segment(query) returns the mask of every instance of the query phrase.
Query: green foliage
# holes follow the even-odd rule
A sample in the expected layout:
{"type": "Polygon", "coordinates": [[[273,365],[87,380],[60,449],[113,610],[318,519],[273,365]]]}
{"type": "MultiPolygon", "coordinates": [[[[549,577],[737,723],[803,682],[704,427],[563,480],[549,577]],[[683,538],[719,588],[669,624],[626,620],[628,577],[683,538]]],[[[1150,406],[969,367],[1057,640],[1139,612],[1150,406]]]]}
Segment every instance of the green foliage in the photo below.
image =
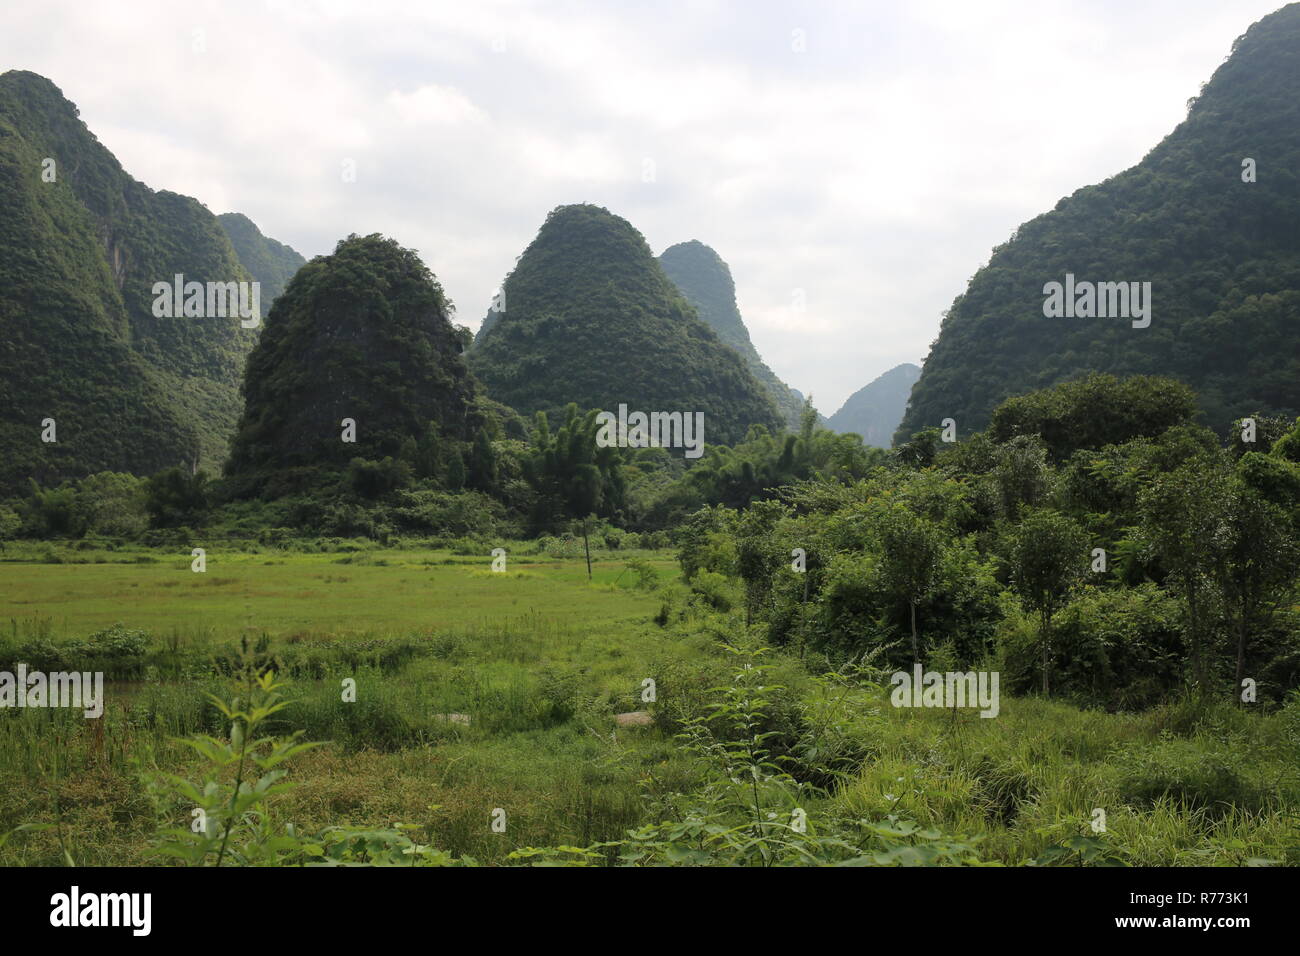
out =
{"type": "Polygon", "coordinates": [[[817,477],[846,482],[862,478],[886,459],[883,450],[865,448],[859,435],[841,435],[815,426],[816,413],[806,404],[799,434],[778,433],[774,435],[759,427],[752,429],[745,441],[733,447],[710,445],[702,459],[686,474],[684,482],[709,503],[741,508],[760,498],[771,496],[776,488],[817,477]]]}
{"type": "Polygon", "coordinates": [[[145,487],[145,506],[155,527],[192,526],[202,524],[210,506],[206,474],[202,471],[191,474],[180,468],[175,467],[161,471],[147,480],[145,487]]]}
{"type": "Polygon", "coordinates": [[[1267,796],[1258,786],[1247,766],[1248,756],[1225,748],[1207,752],[1191,741],[1166,737],[1158,742],[1129,752],[1121,759],[1119,790],[1125,800],[1150,806],[1163,799],[1172,800],[1177,806],[1214,815],[1222,815],[1237,809],[1257,812],[1266,806],[1267,796]]]}
{"type": "MultiPolygon", "coordinates": [[[[474,403],[475,388],[459,351],[459,342],[449,320],[450,308],[436,279],[414,252],[378,235],[341,240],[331,256],[317,257],[297,272],[268,315],[263,333],[249,358],[244,383],[245,407],[225,471],[234,495],[272,497],[309,488],[346,469],[353,458],[377,461],[401,456],[404,449],[425,472],[437,470],[435,443],[470,442],[482,421],[474,403]],[[342,441],[345,418],[355,424],[355,442],[342,441]]],[[[450,458],[449,471],[455,470],[460,448],[438,449],[450,458]]],[[[447,486],[460,487],[459,475],[448,474],[447,486]]]]}
{"type": "Polygon", "coordinates": [[[1188,612],[1188,640],[1194,681],[1203,690],[1208,687],[1211,632],[1211,617],[1216,596],[1212,589],[1213,576],[1219,558],[1214,547],[1223,527],[1221,503],[1229,491],[1226,463],[1221,456],[1206,456],[1183,463],[1172,471],[1155,476],[1139,497],[1138,505],[1141,516],[1141,540],[1158,558],[1182,593],[1188,612]]]}
{"type": "Polygon", "coordinates": [[[226,213],[217,216],[217,221],[229,239],[241,263],[251,276],[260,283],[260,300],[266,312],[285,289],[295,273],[307,261],[290,247],[264,235],[250,219],[240,213],[226,213]]]}
{"type": "Polygon", "coordinates": [[[997,447],[995,464],[990,475],[995,491],[1000,515],[1013,520],[1019,516],[1023,508],[1041,506],[1047,501],[1051,492],[1051,474],[1042,442],[1035,436],[1018,436],[997,447]]]}
{"type": "Polygon", "coordinates": [[[1019,436],[1038,436],[1055,461],[1063,461],[1078,449],[1095,449],[1144,437],[1155,437],[1175,426],[1189,423],[1196,413],[1195,395],[1186,385],[1170,379],[1148,376],[1135,376],[1121,381],[1108,374],[1092,373],[1080,379],[1009,399],[994,409],[988,432],[995,442],[1007,442],[1019,436]]]}
{"type": "Polygon", "coordinates": [[[1157,375],[1172,377],[1194,388],[1209,422],[1222,434],[1234,419],[1256,411],[1293,418],[1300,412],[1300,366],[1293,335],[1300,309],[1300,238],[1292,225],[1300,215],[1300,196],[1294,173],[1300,153],[1294,121],[1300,86],[1292,55],[1300,35],[1300,9],[1288,5],[1251,26],[1194,101],[1185,120],[1134,167],[1062,199],[1055,208],[1025,223],[996,250],[947,312],[897,434],[901,438],[950,416],[971,431],[984,427],[997,406],[1008,398],[1098,371],[1118,376],[1157,375]],[[1068,272],[1078,281],[1151,282],[1151,326],[1135,329],[1128,318],[1048,318],[1043,315],[1044,283],[1063,282],[1068,272]],[[1261,162],[1258,182],[1242,182],[1242,158],[1248,154],[1261,162]],[[1264,156],[1275,174],[1264,175],[1264,156]]]}
{"type": "Polygon", "coordinates": [[[56,488],[43,488],[29,480],[29,496],[19,503],[18,511],[9,511],[8,534],[0,529],[0,540],[20,535],[39,538],[80,537],[88,535],[131,537],[142,533],[150,522],[146,512],[147,484],[126,473],[102,472],[76,481],[66,481],[56,488]]]}
{"type": "Polygon", "coordinates": [[[784,583],[778,583],[770,633],[774,641],[786,642],[794,631],[804,632],[811,647],[856,655],[868,650],[882,651],[893,666],[904,666],[926,658],[927,650],[945,644],[952,646],[963,662],[977,661],[989,651],[995,626],[1002,614],[991,564],[979,556],[968,542],[943,543],[939,528],[897,505],[872,512],[850,509],[827,517],[821,535],[798,533],[800,522],[786,532],[791,539],[809,542],[808,609],[800,575],[784,575],[784,583]],[[836,553],[835,537],[850,529],[862,533],[844,553],[836,553]]]}
{"type": "Polygon", "coordinates": [[[702,509],[689,517],[678,530],[677,537],[679,548],[678,558],[685,579],[691,580],[701,569],[730,575],[736,573],[736,553],[733,535],[739,516],[732,510],[721,505],[702,509]]]}
{"type": "Polygon", "coordinates": [[[1297,418],[1291,428],[1277,440],[1272,449],[1274,455],[1293,464],[1300,464],[1300,418],[1297,418]]]}
{"type": "Polygon", "coordinates": [[[881,548],[880,581],[886,593],[899,604],[907,606],[910,616],[912,657],[914,662],[921,662],[921,647],[916,618],[917,605],[930,595],[937,583],[941,557],[941,537],[938,529],[929,521],[904,506],[896,505],[885,508],[876,520],[881,548]]]}
{"type": "Polygon", "coordinates": [[[632,571],[635,577],[635,587],[639,590],[653,591],[659,586],[660,578],[659,572],[644,558],[632,558],[626,564],[627,569],[632,571]]]}
{"type": "Polygon", "coordinates": [[[691,593],[697,596],[706,604],[715,610],[725,612],[730,610],[736,602],[733,590],[725,576],[713,571],[701,569],[690,580],[691,593]]]}
{"type": "Polygon", "coordinates": [[[1070,593],[1082,580],[1089,566],[1088,539],[1083,529],[1069,517],[1048,509],[1033,509],[1008,532],[1005,550],[1012,586],[1026,604],[1040,615],[1041,627],[1039,636],[1042,664],[1042,688],[1044,695],[1050,693],[1051,662],[1054,652],[1052,645],[1052,618],[1070,593]]]}
{"type": "Polygon", "coordinates": [[[83,639],[75,639],[56,643],[43,636],[36,636],[24,643],[0,642],[0,667],[12,672],[17,663],[24,663],[31,669],[46,672],[103,672],[108,679],[136,679],[144,675],[150,642],[148,634],[142,630],[129,628],[120,622],[95,632],[83,639]]]}
{"type": "Polygon", "coordinates": [[[228,739],[198,734],[181,741],[206,761],[205,777],[196,782],[174,774],[154,782],[153,793],[161,806],[169,801],[191,808],[191,825],[159,830],[157,852],[192,866],[253,865],[277,865],[323,854],[321,848],[303,840],[289,823],[280,832],[268,813],[268,802],[292,786],[282,780],[287,772],[281,765],[318,744],[298,742],[299,733],[283,739],[260,735],[267,720],[290,704],[279,696],[283,686],[270,671],[257,675],[249,671],[245,696],[228,702],[212,696],[212,702],[230,724],[228,739]]]}
{"type": "Polygon", "coordinates": [[[77,110],[50,81],[29,72],[11,71],[0,75],[0,246],[0,321],[5,328],[0,396],[0,494],[19,490],[30,477],[46,487],[103,470],[146,475],[176,464],[215,469],[225,456],[228,438],[239,413],[239,373],[258,333],[230,317],[155,317],[153,285],[181,273],[189,283],[250,281],[215,217],[197,201],[167,191],[156,192],[131,178],[79,118],[77,110]],[[57,442],[42,442],[42,422],[51,417],[57,424],[57,442]],[[42,181],[43,159],[55,159],[55,181],[42,181]]]}
{"type": "Polygon", "coordinates": [[[351,459],[344,477],[344,483],[348,491],[363,499],[377,499],[409,485],[412,478],[412,469],[407,462],[387,456],[379,461],[370,461],[360,458],[351,459]]]}
{"type": "Polygon", "coordinates": [[[432,533],[465,536],[477,535],[492,539],[513,535],[514,525],[508,520],[505,509],[499,501],[476,491],[453,492],[420,489],[402,493],[397,496],[393,507],[383,513],[401,531],[428,534],[432,533]]]}
{"type": "Polygon", "coordinates": [[[544,414],[537,413],[530,446],[521,464],[523,475],[534,492],[531,525],[536,530],[553,531],[568,518],[581,518],[589,515],[612,516],[620,513],[624,505],[624,478],[621,468],[622,452],[619,448],[598,446],[597,410],[593,409],[582,415],[575,403],[566,408],[563,423],[553,434],[544,414]]]}
{"type": "Polygon", "coordinates": [[[620,403],[632,410],[704,412],[707,442],[738,442],[752,423],[778,429],[780,420],[767,393],[737,353],[725,345],[678,292],[650,252],[642,235],[624,220],[595,205],[569,205],[554,209],[503,284],[505,310],[489,314],[468,357],[472,368],[493,397],[528,415],[543,411],[555,421],[561,419],[568,404],[616,412],[620,403]]]}
{"type": "Polygon", "coordinates": [[[0,504],[0,548],[3,548],[5,541],[16,537],[22,526],[22,519],[16,511],[4,504],[0,504]]]}
{"type": "Polygon", "coordinates": [[[105,472],[87,476],[78,483],[77,502],[74,509],[76,524],[89,534],[116,537],[132,537],[144,531],[147,525],[146,506],[148,484],[135,477],[122,473],[105,472]]]}
{"type": "MultiPolygon", "coordinates": [[[[1180,684],[1187,651],[1183,636],[1183,612],[1177,599],[1150,582],[1131,588],[1110,589],[1092,586],[1082,588],[1053,618],[1050,671],[1056,688],[1083,704],[1118,709],[1140,709],[1180,684]]],[[[1031,691],[1041,675],[1041,652],[1039,627],[1015,616],[1004,625],[1002,675],[1004,690],[1018,693],[1031,691]]]]}
{"type": "MultiPolygon", "coordinates": [[[[1296,600],[1295,466],[1279,454],[1282,431],[1274,427],[1271,453],[1247,452],[1234,459],[1208,430],[1185,422],[1191,402],[1182,387],[1149,379],[1098,393],[1064,387],[1025,397],[1018,409],[1057,409],[1039,423],[1081,417],[1070,396],[1097,402],[1096,421],[1111,423],[1078,442],[1040,426],[994,440],[982,432],[946,448],[935,430],[924,433],[856,481],[830,482],[823,476],[784,487],[775,502],[757,499],[743,511],[707,508],[678,527],[679,559],[688,580],[705,567],[744,586],[746,617],[763,625],[772,644],[839,654],[881,653],[895,667],[935,655],[964,668],[1000,654],[1009,686],[1024,692],[1032,685],[1107,708],[1142,708],[1178,692],[1187,679],[1237,696],[1250,676],[1269,700],[1300,675],[1291,609],[1296,600]],[[1163,432],[1146,429],[1128,406],[1116,412],[1107,403],[1145,405],[1152,398],[1183,409],[1165,416],[1163,432]],[[791,569],[789,556],[796,547],[806,554],[806,572],[791,569]],[[1058,441],[1059,464],[1047,450],[1049,441],[1058,441]]],[[[709,593],[723,593],[720,581],[708,580],[709,593]]]]}
{"type": "Polygon", "coordinates": [[[721,341],[739,354],[757,381],[761,383],[777,409],[787,429],[795,432],[800,426],[805,401],[777,377],[763,361],[753,345],[736,303],[735,286],[729,267],[712,248],[694,239],[668,247],[658,258],[659,264],[680,293],[695,309],[699,318],[713,330],[721,341]]]}

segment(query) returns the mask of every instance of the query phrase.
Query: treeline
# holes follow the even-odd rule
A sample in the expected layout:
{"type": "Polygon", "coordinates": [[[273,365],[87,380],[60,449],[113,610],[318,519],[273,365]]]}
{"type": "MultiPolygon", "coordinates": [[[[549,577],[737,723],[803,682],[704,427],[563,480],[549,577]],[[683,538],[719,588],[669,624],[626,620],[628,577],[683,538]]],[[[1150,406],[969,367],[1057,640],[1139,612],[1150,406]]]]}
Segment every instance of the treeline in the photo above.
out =
{"type": "Polygon", "coordinates": [[[842,481],[802,480],[743,510],[721,504],[690,515],[679,533],[681,565],[692,589],[719,606],[740,605],[772,642],[838,660],[866,656],[891,666],[999,670],[1005,690],[1069,697],[1085,704],[1124,709],[1148,705],[1185,688],[1261,702],[1279,699],[1300,683],[1300,610],[1296,588],[1300,554],[1300,424],[1262,417],[1238,421],[1230,444],[1193,420],[1197,401],[1189,389],[1168,379],[1095,376],[1008,401],[996,410],[987,431],[947,444],[937,429],[921,432],[864,476],[842,481]]]}
{"type": "Polygon", "coordinates": [[[763,426],[752,426],[746,440],[732,447],[711,444],[698,462],[685,459],[680,449],[599,447],[596,408],[584,412],[571,403],[556,428],[542,412],[529,424],[505,406],[480,397],[476,402],[473,428],[468,439],[445,435],[431,422],[421,437],[402,440],[396,454],[296,469],[262,490],[265,497],[249,496],[242,475],[219,478],[171,467],[147,479],[116,473],[104,473],[46,488],[31,481],[27,494],[0,503],[0,538],[137,538],[168,529],[207,530],[220,534],[255,537],[268,529],[289,529],[305,535],[386,538],[391,535],[442,535],[484,537],[526,537],[564,532],[575,519],[595,518],[605,528],[637,532],[669,532],[700,507],[714,504],[741,507],[790,483],[817,478],[845,482],[862,478],[888,458],[882,450],[864,446],[858,436],[837,434],[815,427],[815,412],[807,406],[800,433],[771,432],[763,426]]]}
{"type": "Polygon", "coordinates": [[[0,537],[145,539],[176,529],[240,537],[266,535],[515,537],[565,533],[580,519],[608,542],[630,531],[676,541],[688,586],[719,608],[739,608],[776,643],[835,658],[870,656],[894,666],[997,668],[1008,691],[1039,691],[1114,708],[1144,706],[1189,685],[1238,699],[1275,700],[1300,684],[1300,423],[1262,416],[1237,421],[1229,444],[1196,420],[1197,399],[1185,385],[1163,378],[1094,376],[1003,402],[986,431],[950,442],[930,428],[887,453],[817,427],[810,407],[797,435],[754,427],[736,447],[712,446],[694,463],[672,449],[599,447],[595,411],[570,406],[557,428],[541,413],[529,424],[501,405],[480,401],[481,425],[468,440],[441,437],[434,429],[382,459],[355,458],[342,467],[321,471],[299,492],[268,500],[237,497],[237,482],[172,468],[146,479],[105,472],[0,503],[0,537]]]}

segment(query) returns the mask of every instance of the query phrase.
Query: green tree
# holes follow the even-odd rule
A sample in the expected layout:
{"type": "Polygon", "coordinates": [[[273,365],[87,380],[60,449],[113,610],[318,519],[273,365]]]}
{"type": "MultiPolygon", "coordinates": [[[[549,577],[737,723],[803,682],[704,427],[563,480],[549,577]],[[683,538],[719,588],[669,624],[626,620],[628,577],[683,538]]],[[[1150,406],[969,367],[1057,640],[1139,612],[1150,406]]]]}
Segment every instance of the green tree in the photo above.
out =
{"type": "Polygon", "coordinates": [[[881,547],[881,578],[889,594],[909,610],[912,655],[914,662],[921,662],[920,638],[917,621],[917,607],[930,593],[938,581],[942,549],[942,538],[939,528],[901,504],[888,507],[880,518],[878,525],[881,547]]]}
{"type": "Polygon", "coordinates": [[[1282,601],[1290,594],[1296,578],[1300,552],[1295,539],[1295,530],[1284,511],[1235,477],[1226,483],[1225,494],[1219,504],[1223,517],[1223,531],[1213,539],[1216,555],[1213,566],[1217,581],[1229,608],[1236,635],[1234,697],[1240,692],[1251,629],[1265,625],[1282,601]]]}
{"type": "Polygon", "coordinates": [[[207,475],[202,470],[192,474],[179,467],[172,467],[159,472],[148,479],[145,488],[145,506],[155,527],[169,527],[181,525],[199,525],[205,520],[210,506],[207,475]]]}
{"type": "Polygon", "coordinates": [[[933,464],[941,445],[941,430],[936,427],[928,427],[913,434],[910,441],[899,443],[893,450],[893,454],[902,464],[919,469],[928,467],[933,464]]]}
{"type": "Polygon", "coordinates": [[[774,533],[778,523],[786,513],[786,507],[777,501],[756,502],[741,514],[735,536],[738,571],[746,587],[746,618],[747,626],[769,592],[773,575],[785,558],[776,541],[774,533]]]}
{"type": "Polygon", "coordinates": [[[1041,506],[1051,490],[1052,473],[1043,444],[1036,436],[1019,436],[998,447],[996,465],[992,472],[998,489],[1002,511],[1008,519],[1015,520],[1023,507],[1041,506]]]}
{"type": "Polygon", "coordinates": [[[1229,492],[1223,455],[1201,455],[1167,473],[1156,475],[1140,497],[1141,535],[1180,587],[1188,612],[1189,643],[1194,681],[1198,688],[1204,691],[1208,675],[1209,624],[1219,557],[1213,543],[1228,531],[1222,504],[1229,492]]]}
{"type": "Polygon", "coordinates": [[[486,429],[480,427],[475,433],[473,442],[471,446],[468,466],[470,487],[487,492],[495,491],[498,480],[498,457],[486,429]]]}
{"type": "Polygon", "coordinates": [[[126,473],[102,472],[85,478],[78,482],[76,501],[74,507],[76,524],[85,532],[116,536],[132,536],[146,529],[149,522],[145,507],[144,481],[126,473]]]}
{"type": "Polygon", "coordinates": [[[0,549],[3,549],[5,542],[13,539],[17,536],[22,525],[22,521],[18,513],[4,504],[0,504],[0,549]]]}
{"type": "Polygon", "coordinates": [[[1038,436],[1055,461],[1063,461],[1079,448],[1098,449],[1110,444],[1119,444],[1140,437],[1156,437],[1175,425],[1189,423],[1196,413],[1196,397],[1190,388],[1176,380],[1152,376],[1135,376],[1121,380],[1110,374],[1093,373],[1081,379],[1009,399],[994,410],[988,431],[994,442],[1007,442],[1019,436],[1038,436]]]}
{"type": "Polygon", "coordinates": [[[451,490],[459,490],[464,487],[467,479],[467,470],[463,455],[459,449],[452,448],[448,456],[446,476],[446,487],[451,490]]]}
{"type": "Polygon", "coordinates": [[[1290,430],[1275,441],[1272,451],[1275,455],[1293,463],[1300,463],[1300,418],[1297,418],[1290,430]]]}
{"type": "Polygon", "coordinates": [[[1039,614],[1043,694],[1050,695],[1050,665],[1052,650],[1052,619],[1087,570],[1088,538],[1085,531],[1069,517],[1051,509],[1031,509],[1009,532],[1007,555],[1013,587],[1027,605],[1039,614]]]}
{"type": "Polygon", "coordinates": [[[601,447],[597,444],[597,409],[582,413],[572,402],[565,410],[564,424],[552,434],[545,413],[537,412],[528,454],[522,463],[523,476],[538,492],[532,522],[536,530],[548,530],[560,526],[566,518],[581,518],[590,514],[615,518],[624,508],[626,481],[623,472],[623,451],[615,446],[601,447]]]}

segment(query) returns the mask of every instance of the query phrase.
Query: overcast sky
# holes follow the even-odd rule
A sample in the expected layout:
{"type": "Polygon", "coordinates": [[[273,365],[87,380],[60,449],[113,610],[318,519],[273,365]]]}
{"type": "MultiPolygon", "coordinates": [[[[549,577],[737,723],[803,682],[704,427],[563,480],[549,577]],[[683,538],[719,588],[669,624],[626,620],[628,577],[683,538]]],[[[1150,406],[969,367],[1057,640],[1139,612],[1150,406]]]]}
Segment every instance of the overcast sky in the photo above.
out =
{"type": "Polygon", "coordinates": [[[396,3],[219,2],[188,5],[7,0],[0,32],[0,69],[23,68],[48,76],[80,109],[83,120],[136,179],[198,198],[214,212],[239,211],[310,259],[349,233],[382,232],[419,251],[458,308],[457,320],[477,329],[491,296],[553,206],[579,201],[604,205],[640,229],[656,254],[675,242],[699,238],[731,264],[743,316],[759,351],[776,373],[830,415],[851,393],[900,361],[922,362],[945,310],[997,243],[1063,196],[1134,164],[1185,116],[1185,106],[1251,23],[1282,5],[1276,0],[1209,0],[825,2],[574,3],[461,0],[396,3]],[[344,181],[347,160],[355,162],[355,182],[344,181]]]}

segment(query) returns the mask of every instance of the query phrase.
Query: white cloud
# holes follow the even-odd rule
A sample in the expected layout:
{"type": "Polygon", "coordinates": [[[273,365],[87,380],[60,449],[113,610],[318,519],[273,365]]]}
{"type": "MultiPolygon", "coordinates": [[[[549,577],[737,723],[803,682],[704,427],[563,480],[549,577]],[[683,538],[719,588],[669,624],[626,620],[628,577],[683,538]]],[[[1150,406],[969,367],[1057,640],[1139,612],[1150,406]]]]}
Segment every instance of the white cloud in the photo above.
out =
{"type": "Polygon", "coordinates": [[[433,85],[425,85],[409,93],[394,91],[387,96],[387,103],[395,111],[401,122],[410,125],[449,125],[482,124],[488,122],[488,115],[456,88],[433,85]]]}

